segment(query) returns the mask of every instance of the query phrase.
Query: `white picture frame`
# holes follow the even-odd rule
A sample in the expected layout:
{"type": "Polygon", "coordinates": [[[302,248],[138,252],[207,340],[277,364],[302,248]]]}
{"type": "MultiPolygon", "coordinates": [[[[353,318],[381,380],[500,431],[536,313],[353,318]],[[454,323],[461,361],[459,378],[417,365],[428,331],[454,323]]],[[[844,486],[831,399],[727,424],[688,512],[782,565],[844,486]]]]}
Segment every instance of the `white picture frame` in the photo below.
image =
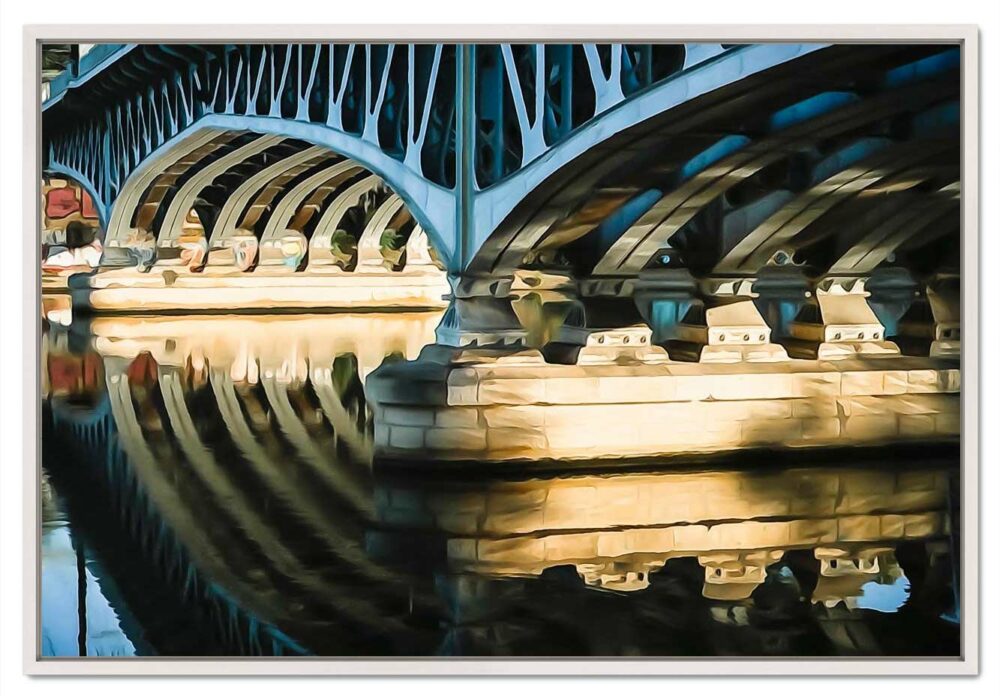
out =
{"type": "Polygon", "coordinates": [[[739,43],[776,41],[954,43],[962,47],[961,123],[962,129],[962,392],[962,654],[960,658],[796,659],[792,660],[639,658],[635,659],[313,658],[225,659],[125,658],[117,659],[43,658],[39,657],[40,415],[39,361],[40,265],[38,244],[25,244],[24,294],[35,303],[25,309],[23,400],[28,414],[24,435],[24,641],[23,668],[30,675],[510,675],[827,675],[863,674],[868,675],[971,675],[979,673],[979,520],[979,309],[980,285],[978,276],[980,183],[979,32],[973,25],[689,25],[503,25],[31,25],[24,29],[24,230],[39,229],[38,185],[41,180],[40,62],[41,43],[283,41],[436,41],[457,42],[522,41],[721,41],[739,43]]]}

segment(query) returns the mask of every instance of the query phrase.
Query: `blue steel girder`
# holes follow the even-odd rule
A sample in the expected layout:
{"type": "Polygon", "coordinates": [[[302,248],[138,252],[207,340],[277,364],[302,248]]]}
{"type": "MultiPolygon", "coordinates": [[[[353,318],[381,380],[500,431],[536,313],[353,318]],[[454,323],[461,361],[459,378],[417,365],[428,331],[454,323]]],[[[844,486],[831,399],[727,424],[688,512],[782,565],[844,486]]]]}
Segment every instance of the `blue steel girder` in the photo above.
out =
{"type": "Polygon", "coordinates": [[[455,272],[464,269],[486,239],[524,194],[582,151],[651,116],[718,87],[822,48],[816,44],[778,44],[726,47],[716,44],[421,45],[321,44],[157,45],[105,45],[88,64],[52,83],[52,96],[43,106],[47,168],[73,176],[92,192],[104,223],[129,178],[145,166],[155,166],[156,156],[176,140],[206,127],[286,136],[327,147],[377,173],[402,197],[455,272]],[[457,152],[465,149],[470,166],[462,167],[457,152]]]}
{"type": "MultiPolygon", "coordinates": [[[[305,141],[353,160],[382,178],[400,196],[454,272],[508,271],[527,258],[594,232],[605,253],[594,272],[637,272],[654,252],[698,210],[685,201],[683,216],[630,243],[628,234],[686,187],[733,166],[767,168],[795,133],[815,131],[829,113],[847,114],[845,130],[858,120],[849,115],[893,93],[918,92],[934,78],[957,68],[957,48],[907,62],[859,79],[865,98],[850,89],[826,89],[800,101],[747,115],[758,124],[745,133],[723,132],[678,163],[670,176],[653,185],[612,188],[599,195],[568,228],[560,220],[571,206],[558,195],[551,198],[549,220],[507,238],[497,230],[533,191],[555,186],[583,155],[603,150],[618,164],[642,153],[616,150],[618,136],[646,128],[657,118],[729,88],[734,102],[748,98],[734,88],[787,63],[822,53],[822,44],[690,45],[555,44],[499,45],[246,44],[242,45],[107,45],[71,75],[56,80],[44,108],[47,167],[76,179],[93,195],[102,223],[114,225],[132,212],[111,213],[130,179],[161,166],[161,155],[202,130],[239,131],[305,141]]],[[[611,164],[571,173],[579,189],[588,176],[595,183],[611,164]]],[[[767,208],[760,206],[743,214],[743,227],[767,208]]],[[[844,163],[830,158],[815,168],[835,170],[844,163]]],[[[713,186],[720,194],[740,181],[731,176],[726,183],[713,186]]],[[[950,120],[944,112],[924,116],[929,122],[950,120]]],[[[707,203],[719,195],[697,195],[707,203]]]]}

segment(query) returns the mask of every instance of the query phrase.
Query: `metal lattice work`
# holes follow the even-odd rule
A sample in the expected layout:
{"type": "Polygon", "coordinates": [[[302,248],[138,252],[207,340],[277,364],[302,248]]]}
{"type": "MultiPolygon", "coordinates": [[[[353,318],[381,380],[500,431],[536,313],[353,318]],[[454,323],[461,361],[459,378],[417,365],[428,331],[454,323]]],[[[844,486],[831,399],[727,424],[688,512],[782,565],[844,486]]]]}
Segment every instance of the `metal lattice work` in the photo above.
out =
{"type": "Polygon", "coordinates": [[[147,157],[205,116],[222,115],[264,118],[318,125],[357,140],[361,149],[374,150],[402,164],[407,173],[446,189],[456,188],[456,146],[459,92],[473,90],[475,186],[481,192],[532,162],[583,125],[651,85],[728,50],[718,46],[591,44],[462,46],[475,66],[474,77],[467,86],[459,84],[459,46],[438,44],[255,44],[214,46],[123,45],[110,66],[99,69],[93,84],[81,89],[70,82],[47,105],[46,134],[49,162],[91,183],[104,208],[110,208],[126,179],[147,157]]]}
{"type": "Polygon", "coordinates": [[[629,96],[655,83],[673,76],[685,67],[687,48],[683,45],[566,44],[556,45],[519,45],[503,44],[476,46],[476,184],[482,190],[533,161],[586,122],[616,106],[629,96]]]}
{"type": "Polygon", "coordinates": [[[118,209],[134,207],[134,185],[178,152],[179,145],[209,130],[251,133],[301,141],[352,160],[379,177],[399,195],[454,272],[466,269],[496,233],[500,225],[532,192],[550,185],[564,168],[580,166],[591,154],[606,162],[625,156],[616,140],[622,134],[642,131],[658,116],[728,88],[740,92],[739,83],[828,47],[822,44],[768,44],[741,46],[714,44],[313,44],[171,45],[99,45],[77,66],[54,79],[43,113],[47,169],[79,180],[95,200],[101,221],[110,234],[127,223],[118,209]]]}
{"type": "Polygon", "coordinates": [[[173,55],[174,61],[159,62],[173,49],[165,46],[136,47],[130,54],[130,68],[147,72],[145,84],[134,84],[129,95],[125,81],[133,75],[120,60],[123,75],[111,76],[127,97],[110,101],[81,123],[70,124],[48,138],[50,162],[61,164],[89,179],[105,204],[111,204],[131,172],[148,156],[204,116],[218,114],[275,118],[321,125],[354,136],[404,164],[413,174],[450,189],[454,184],[454,47],[430,46],[285,44],[206,47],[197,55],[173,55]]]}

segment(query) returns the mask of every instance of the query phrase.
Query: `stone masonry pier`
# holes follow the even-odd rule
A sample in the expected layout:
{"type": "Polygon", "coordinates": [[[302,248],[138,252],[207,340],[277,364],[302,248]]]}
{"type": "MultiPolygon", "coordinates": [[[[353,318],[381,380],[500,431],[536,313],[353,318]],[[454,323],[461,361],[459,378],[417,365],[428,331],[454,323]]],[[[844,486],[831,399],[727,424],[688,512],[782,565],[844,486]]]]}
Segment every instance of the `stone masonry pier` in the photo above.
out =
{"type": "Polygon", "coordinates": [[[444,308],[448,303],[442,298],[450,289],[443,273],[433,267],[398,272],[348,273],[336,268],[325,273],[313,272],[296,273],[262,270],[251,273],[233,271],[193,273],[185,267],[155,267],[144,274],[132,266],[93,274],[77,275],[70,279],[69,284],[74,306],[82,311],[105,312],[140,312],[173,311],[191,312],[236,310],[266,311],[283,310],[418,309],[444,308]]]}
{"type": "Polygon", "coordinates": [[[377,452],[383,457],[456,460],[581,459],[636,457],[753,448],[842,446],[911,441],[956,439],[960,432],[960,372],[956,362],[901,356],[731,364],[686,363],[578,365],[548,364],[537,350],[525,350],[513,354],[485,349],[449,349],[438,345],[426,347],[417,361],[384,365],[369,378],[366,394],[374,406],[377,452]]]}

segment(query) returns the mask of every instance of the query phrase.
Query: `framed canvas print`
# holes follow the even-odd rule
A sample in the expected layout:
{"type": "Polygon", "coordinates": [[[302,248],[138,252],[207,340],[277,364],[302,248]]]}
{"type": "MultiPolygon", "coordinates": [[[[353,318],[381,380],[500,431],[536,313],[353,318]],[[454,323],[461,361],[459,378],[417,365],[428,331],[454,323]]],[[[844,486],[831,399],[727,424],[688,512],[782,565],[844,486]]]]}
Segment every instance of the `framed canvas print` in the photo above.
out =
{"type": "Polygon", "coordinates": [[[35,674],[191,673],[968,674],[978,671],[977,355],[978,51],[975,27],[347,26],[28,27],[25,160],[31,297],[37,302],[27,397],[38,414],[27,441],[29,476],[26,669],[35,674]]]}

